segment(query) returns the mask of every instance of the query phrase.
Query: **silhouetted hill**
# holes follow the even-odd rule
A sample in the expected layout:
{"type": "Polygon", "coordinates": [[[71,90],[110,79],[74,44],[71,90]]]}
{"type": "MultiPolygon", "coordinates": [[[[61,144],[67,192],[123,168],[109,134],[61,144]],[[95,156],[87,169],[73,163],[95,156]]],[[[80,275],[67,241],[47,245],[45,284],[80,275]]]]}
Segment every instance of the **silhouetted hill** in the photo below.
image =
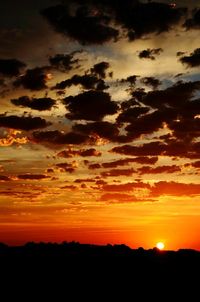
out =
{"type": "Polygon", "coordinates": [[[73,292],[74,297],[71,301],[76,301],[75,297],[81,293],[82,297],[86,294],[87,297],[95,290],[97,296],[104,294],[107,292],[114,294],[124,292],[124,295],[138,292],[139,287],[144,289],[140,293],[141,296],[146,293],[147,288],[150,289],[150,293],[154,288],[163,289],[167,287],[167,291],[189,288],[189,284],[195,287],[195,284],[198,279],[200,268],[200,252],[194,250],[164,251],[160,251],[156,248],[148,250],[141,248],[134,250],[125,245],[112,245],[100,246],[85,244],[80,244],[76,242],[58,244],[56,243],[34,243],[30,242],[23,246],[17,247],[10,247],[4,244],[0,244],[0,260],[1,276],[3,276],[3,284],[11,286],[19,284],[18,289],[22,287],[31,290],[33,295],[37,290],[46,290],[48,294],[53,290],[59,293],[65,291],[71,294],[73,292]]]}

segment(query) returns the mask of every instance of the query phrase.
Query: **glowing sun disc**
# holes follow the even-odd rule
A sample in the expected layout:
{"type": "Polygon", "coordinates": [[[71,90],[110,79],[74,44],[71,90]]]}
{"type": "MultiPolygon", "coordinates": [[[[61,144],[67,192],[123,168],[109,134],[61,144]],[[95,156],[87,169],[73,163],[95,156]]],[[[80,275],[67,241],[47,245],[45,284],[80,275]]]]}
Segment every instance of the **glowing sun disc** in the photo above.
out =
{"type": "Polygon", "coordinates": [[[156,246],[159,250],[163,250],[165,246],[163,242],[158,242],[156,245],[156,246]]]}

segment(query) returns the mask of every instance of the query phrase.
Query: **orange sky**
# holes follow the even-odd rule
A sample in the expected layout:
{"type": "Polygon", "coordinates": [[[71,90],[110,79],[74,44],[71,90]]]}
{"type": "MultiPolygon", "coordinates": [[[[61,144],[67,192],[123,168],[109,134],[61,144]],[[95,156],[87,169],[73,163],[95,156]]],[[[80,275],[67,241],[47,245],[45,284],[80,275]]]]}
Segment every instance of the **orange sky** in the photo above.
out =
{"type": "Polygon", "coordinates": [[[200,242],[198,236],[200,229],[200,183],[199,179],[200,159],[200,118],[200,76],[199,72],[200,60],[199,39],[200,22],[196,13],[191,11],[196,1],[178,1],[176,7],[170,6],[170,1],[153,2],[141,1],[129,1],[133,4],[119,4],[120,11],[111,4],[102,8],[101,0],[97,8],[86,1],[87,10],[74,1],[68,13],[66,5],[60,10],[49,0],[41,4],[33,2],[17,4],[10,0],[0,6],[2,16],[0,23],[1,48],[0,53],[0,93],[1,97],[0,128],[0,241],[10,244],[20,244],[30,241],[77,241],[86,243],[107,244],[123,243],[135,248],[152,248],[160,241],[164,242],[166,249],[193,248],[200,250],[200,242]],[[3,17],[12,9],[9,20],[3,17]],[[161,12],[164,18],[155,18],[154,13],[157,17],[161,12]],[[59,18],[51,20],[50,13],[59,18]],[[141,25],[138,15],[144,18],[141,25]],[[128,10],[133,14],[129,20],[128,10]],[[181,6],[188,7],[187,13],[181,6]],[[145,20],[146,12],[150,17],[145,20]],[[122,7],[127,14],[123,15],[122,7]],[[84,25],[82,30],[79,22],[84,25]],[[61,23],[63,17],[66,23],[61,23]]]}

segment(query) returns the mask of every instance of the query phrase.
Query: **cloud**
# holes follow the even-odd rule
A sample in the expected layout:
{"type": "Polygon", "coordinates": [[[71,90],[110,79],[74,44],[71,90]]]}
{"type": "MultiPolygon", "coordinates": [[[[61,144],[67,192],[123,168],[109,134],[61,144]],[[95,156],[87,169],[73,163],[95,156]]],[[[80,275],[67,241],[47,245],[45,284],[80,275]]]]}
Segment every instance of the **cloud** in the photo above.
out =
{"type": "Polygon", "coordinates": [[[55,100],[48,97],[40,98],[31,98],[28,96],[22,96],[17,99],[12,99],[11,102],[13,104],[16,106],[23,107],[25,107],[40,111],[49,110],[53,109],[52,108],[56,103],[56,101],[55,100]]]}
{"type": "Polygon", "coordinates": [[[137,190],[144,190],[148,193],[148,197],[157,197],[166,195],[173,196],[189,196],[200,195],[200,185],[198,184],[189,183],[189,184],[170,181],[160,181],[151,185],[147,183],[139,182],[132,183],[118,184],[107,184],[102,186],[102,190],[106,192],[124,192],[131,192],[137,190]]]}
{"type": "Polygon", "coordinates": [[[75,189],[76,191],[77,187],[73,185],[68,185],[61,187],[61,189],[74,191],[75,189]]]}
{"type": "Polygon", "coordinates": [[[106,72],[107,70],[110,66],[111,65],[107,62],[103,61],[101,62],[96,64],[90,69],[91,73],[96,74],[94,75],[101,77],[99,78],[105,79],[106,77],[106,72]]]}
{"type": "Polygon", "coordinates": [[[186,20],[184,24],[184,26],[187,30],[194,29],[200,29],[200,9],[198,8],[199,9],[194,9],[192,14],[192,18],[186,20]]]}
{"type": "Polygon", "coordinates": [[[146,92],[140,89],[136,89],[131,93],[134,98],[122,103],[122,111],[116,120],[121,124],[124,123],[125,129],[127,132],[122,141],[119,135],[117,142],[129,142],[143,135],[152,134],[152,133],[167,127],[172,133],[174,138],[190,141],[199,135],[199,118],[197,118],[200,113],[200,103],[199,99],[194,99],[195,95],[200,88],[200,81],[188,82],[177,81],[174,85],[162,90],[157,90],[146,92]],[[140,103],[140,106],[136,103],[140,103]]]}
{"type": "Polygon", "coordinates": [[[179,59],[181,63],[182,63],[188,66],[189,67],[195,67],[200,66],[200,48],[195,49],[189,56],[183,56],[179,59]]]}
{"type": "Polygon", "coordinates": [[[139,55],[138,55],[140,59],[146,59],[155,60],[156,58],[156,56],[160,55],[160,53],[164,50],[161,48],[153,49],[147,48],[149,49],[143,50],[140,52],[139,51],[139,55]]]}
{"type": "Polygon", "coordinates": [[[159,174],[163,173],[168,174],[170,173],[181,172],[181,168],[178,166],[174,165],[168,166],[170,165],[163,165],[165,166],[160,166],[153,168],[149,166],[144,166],[138,169],[138,171],[141,175],[148,174],[159,174]]]}
{"type": "MultiPolygon", "coordinates": [[[[179,81],[172,86],[171,86],[163,90],[148,91],[150,92],[146,93],[143,91],[137,90],[133,92],[133,97],[140,102],[142,102],[144,105],[159,109],[166,110],[164,114],[173,112],[169,109],[175,108],[179,108],[179,110],[183,110],[186,103],[192,99],[192,98],[199,89],[200,87],[200,81],[189,82],[185,82],[179,81]]],[[[178,113],[176,112],[174,111],[174,113],[178,113]]]]}
{"type": "Polygon", "coordinates": [[[196,162],[191,163],[191,166],[198,169],[200,168],[200,161],[196,161],[196,162]]]}
{"type": "Polygon", "coordinates": [[[129,164],[129,163],[150,164],[154,164],[158,161],[158,157],[138,157],[134,158],[129,158],[121,159],[114,161],[102,163],[102,167],[105,168],[114,168],[120,166],[125,166],[129,164]]]}
{"type": "Polygon", "coordinates": [[[0,127],[2,127],[14,129],[24,130],[28,131],[46,127],[50,125],[51,125],[51,123],[46,121],[46,120],[39,117],[25,116],[16,116],[12,115],[10,116],[6,116],[5,114],[1,114],[3,115],[0,115],[0,127]]]}
{"type": "Polygon", "coordinates": [[[0,182],[3,182],[12,181],[12,178],[9,177],[4,175],[0,175],[0,182]]]}
{"type": "Polygon", "coordinates": [[[84,124],[76,124],[73,126],[73,130],[82,133],[86,135],[90,135],[95,137],[96,135],[100,137],[101,138],[107,139],[113,141],[118,137],[119,131],[115,124],[109,122],[99,121],[100,122],[96,122],[84,124]]]}
{"type": "Polygon", "coordinates": [[[11,77],[18,76],[22,70],[26,67],[26,64],[16,59],[0,59],[0,75],[2,75],[6,77],[11,77]]]}
{"type": "Polygon", "coordinates": [[[91,169],[109,168],[116,168],[116,167],[129,165],[130,163],[147,164],[154,164],[158,161],[158,157],[154,156],[155,157],[150,157],[140,156],[142,157],[130,158],[120,159],[115,161],[107,162],[92,164],[88,165],[88,168],[91,169]]]}
{"type": "Polygon", "coordinates": [[[49,145],[55,145],[53,146],[59,145],[70,144],[77,145],[88,142],[89,139],[87,135],[82,134],[73,132],[64,133],[57,130],[52,130],[54,131],[43,131],[41,132],[37,131],[33,133],[33,138],[32,138],[35,142],[49,145]]]}
{"type": "Polygon", "coordinates": [[[70,71],[74,68],[77,68],[80,60],[79,59],[75,59],[74,56],[79,52],[71,52],[73,53],[63,54],[57,54],[49,58],[49,61],[52,67],[62,72],[70,71]]]}
{"type": "Polygon", "coordinates": [[[72,78],[62,81],[56,84],[52,89],[60,89],[62,90],[73,85],[80,85],[86,90],[103,90],[108,88],[110,87],[105,84],[104,80],[100,79],[96,76],[91,74],[87,74],[80,76],[81,75],[76,75],[72,76],[72,78]]]}
{"type": "Polygon", "coordinates": [[[76,40],[83,45],[88,44],[102,44],[112,40],[116,41],[119,37],[119,30],[121,30],[130,41],[144,37],[150,34],[157,34],[168,31],[175,25],[179,23],[182,17],[186,14],[186,9],[173,7],[168,4],[157,2],[152,2],[144,3],[137,0],[125,1],[108,1],[101,0],[99,1],[84,1],[84,5],[78,0],[73,1],[67,1],[65,5],[60,5],[54,6],[44,9],[41,13],[54,28],[56,31],[61,33],[72,39],[76,40]]]}
{"type": "Polygon", "coordinates": [[[37,67],[33,69],[28,69],[25,74],[18,77],[14,84],[17,87],[22,86],[26,89],[28,89],[32,91],[36,91],[46,89],[47,87],[47,85],[46,84],[49,79],[49,67],[37,67]]]}
{"type": "Polygon", "coordinates": [[[144,134],[150,134],[163,128],[164,122],[175,118],[176,114],[170,109],[165,109],[167,110],[160,111],[158,110],[147,115],[142,116],[134,121],[130,124],[125,127],[125,129],[128,133],[127,135],[130,139],[134,139],[139,137],[144,134]]]}
{"type": "Polygon", "coordinates": [[[132,191],[136,189],[146,189],[150,190],[151,186],[149,184],[141,182],[130,182],[132,183],[116,184],[107,184],[102,186],[103,191],[112,192],[119,192],[124,191],[122,192],[128,191],[132,191]]]}
{"type": "Polygon", "coordinates": [[[101,164],[97,163],[93,164],[88,165],[88,167],[90,170],[94,170],[99,169],[101,168],[101,164]]]}
{"type": "Polygon", "coordinates": [[[147,86],[152,87],[154,90],[158,88],[162,83],[160,80],[154,77],[145,77],[140,80],[140,81],[147,86]]]}
{"type": "Polygon", "coordinates": [[[101,176],[104,177],[111,177],[126,176],[132,176],[133,173],[135,173],[135,170],[132,168],[128,169],[112,169],[108,171],[101,172],[101,176]]]}
{"type": "Polygon", "coordinates": [[[91,91],[84,92],[78,95],[66,97],[63,101],[70,113],[66,114],[66,118],[73,120],[84,120],[99,121],[103,119],[103,117],[107,116],[108,115],[112,115],[116,113],[118,109],[118,105],[113,101],[111,99],[110,95],[107,93],[99,91],[95,91],[91,90],[91,91]]]}
{"type": "Polygon", "coordinates": [[[132,156],[170,156],[184,158],[189,158],[193,159],[196,158],[200,158],[199,151],[200,147],[200,143],[196,142],[190,142],[182,140],[183,141],[177,141],[176,139],[172,139],[167,142],[162,142],[158,141],[152,142],[137,146],[127,145],[123,145],[115,147],[114,147],[109,151],[119,154],[127,155],[132,156]]]}
{"type": "Polygon", "coordinates": [[[141,201],[135,197],[135,196],[123,193],[106,193],[102,195],[101,194],[100,201],[116,202],[119,203],[123,203],[136,202],[141,201]]]}
{"type": "Polygon", "coordinates": [[[123,137],[119,135],[116,139],[116,142],[129,142],[143,135],[151,134],[167,126],[173,133],[174,137],[180,138],[180,130],[179,132],[174,128],[182,128],[186,125],[185,131],[190,138],[196,137],[198,125],[198,119],[194,119],[194,117],[200,114],[200,104],[199,99],[193,99],[200,86],[200,81],[188,82],[177,81],[174,85],[162,90],[156,90],[145,92],[144,89],[135,89],[131,92],[132,96],[130,100],[123,102],[121,106],[122,111],[117,118],[118,126],[123,126],[122,123],[124,123],[125,129],[127,132],[123,137]]]}
{"type": "Polygon", "coordinates": [[[92,182],[96,182],[96,179],[92,178],[93,179],[87,178],[85,179],[78,179],[74,180],[74,183],[83,183],[87,182],[88,183],[92,182]]]}
{"type": "Polygon", "coordinates": [[[67,158],[71,158],[77,156],[85,157],[89,157],[93,156],[98,157],[102,155],[102,153],[101,152],[96,150],[95,148],[85,149],[76,150],[69,148],[71,149],[65,150],[64,150],[58,153],[57,156],[60,157],[67,158]]]}
{"type": "Polygon", "coordinates": [[[111,152],[125,155],[138,156],[154,156],[161,155],[166,150],[166,146],[164,143],[160,142],[149,142],[151,143],[147,143],[140,146],[125,145],[114,147],[109,151],[111,152]]]}
{"type": "Polygon", "coordinates": [[[0,146],[2,147],[6,147],[10,146],[14,144],[18,145],[22,144],[26,144],[29,141],[27,137],[22,135],[21,131],[17,130],[9,129],[8,128],[5,134],[7,136],[2,136],[4,137],[0,138],[0,146]]]}
{"type": "Polygon", "coordinates": [[[77,162],[75,161],[74,161],[70,163],[60,163],[56,164],[56,167],[60,168],[61,173],[62,172],[66,172],[73,173],[76,169],[78,166],[77,162]]]}
{"type": "Polygon", "coordinates": [[[128,36],[130,40],[133,40],[154,33],[158,34],[169,31],[174,25],[178,24],[181,19],[181,17],[185,14],[186,10],[182,8],[175,8],[167,4],[159,2],[152,2],[142,3],[139,1],[127,1],[120,4],[121,9],[118,13],[117,18],[122,26],[128,30],[128,36]]]}
{"type": "Polygon", "coordinates": [[[126,109],[122,111],[117,118],[117,122],[122,123],[131,123],[135,121],[136,121],[137,118],[144,114],[148,113],[150,109],[151,108],[146,107],[136,106],[135,107],[126,109]]]}
{"type": "Polygon", "coordinates": [[[49,178],[49,176],[42,174],[30,174],[26,173],[28,174],[21,174],[17,176],[18,179],[23,180],[41,180],[49,178]]]}
{"type": "Polygon", "coordinates": [[[70,9],[63,5],[58,5],[44,9],[41,13],[54,28],[57,31],[77,41],[83,45],[94,44],[102,44],[109,41],[117,39],[118,35],[118,30],[108,25],[106,16],[101,15],[101,16],[96,15],[92,15],[89,11],[86,6],[77,9],[74,15],[70,15],[70,9]]]}
{"type": "Polygon", "coordinates": [[[158,197],[163,195],[182,196],[187,196],[200,195],[200,184],[194,184],[190,183],[188,184],[184,183],[172,182],[161,181],[154,184],[151,189],[151,196],[158,197]]]}

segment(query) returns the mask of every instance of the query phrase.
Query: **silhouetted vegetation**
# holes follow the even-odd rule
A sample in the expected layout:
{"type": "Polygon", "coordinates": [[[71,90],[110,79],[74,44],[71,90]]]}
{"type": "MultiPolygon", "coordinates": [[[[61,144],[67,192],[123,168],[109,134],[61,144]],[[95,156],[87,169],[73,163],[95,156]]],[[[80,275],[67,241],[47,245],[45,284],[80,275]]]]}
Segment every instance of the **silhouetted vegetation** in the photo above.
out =
{"type": "Polygon", "coordinates": [[[58,244],[59,243],[37,243],[29,242],[23,246],[13,247],[0,243],[0,259],[1,275],[6,283],[10,285],[17,284],[21,286],[30,288],[33,293],[39,289],[45,289],[48,294],[53,290],[69,293],[73,292],[74,298],[68,301],[75,301],[79,295],[84,296],[89,293],[96,292],[95,296],[105,295],[107,291],[112,294],[116,294],[120,291],[126,294],[134,294],[141,286],[145,289],[140,294],[145,294],[146,288],[150,286],[152,291],[153,287],[163,288],[168,287],[168,290],[177,289],[180,283],[181,287],[188,286],[191,280],[195,280],[200,268],[200,252],[194,250],[182,249],[178,251],[160,251],[156,248],[146,250],[141,247],[134,250],[125,245],[111,245],[99,246],[74,242],[58,244]]]}

